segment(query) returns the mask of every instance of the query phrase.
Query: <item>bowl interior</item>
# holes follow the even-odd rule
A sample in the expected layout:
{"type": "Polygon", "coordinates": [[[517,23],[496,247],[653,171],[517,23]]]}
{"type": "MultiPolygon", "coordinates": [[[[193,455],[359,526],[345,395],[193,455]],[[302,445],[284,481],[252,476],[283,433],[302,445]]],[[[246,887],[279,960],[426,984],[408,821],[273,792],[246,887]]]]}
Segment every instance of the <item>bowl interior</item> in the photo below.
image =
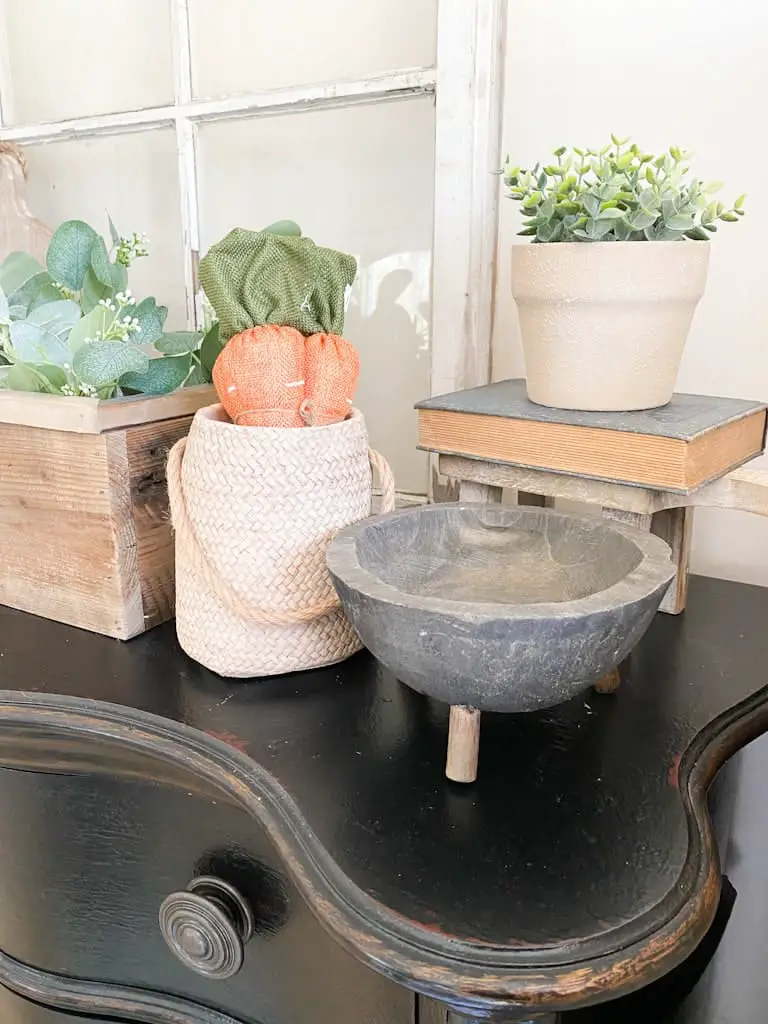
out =
{"type": "Polygon", "coordinates": [[[572,601],[598,593],[619,582],[643,560],[641,551],[633,542],[596,517],[594,522],[557,513],[502,506],[468,506],[433,505],[402,515],[369,523],[357,539],[357,556],[361,566],[384,582],[407,594],[476,603],[529,604],[572,601]]]}

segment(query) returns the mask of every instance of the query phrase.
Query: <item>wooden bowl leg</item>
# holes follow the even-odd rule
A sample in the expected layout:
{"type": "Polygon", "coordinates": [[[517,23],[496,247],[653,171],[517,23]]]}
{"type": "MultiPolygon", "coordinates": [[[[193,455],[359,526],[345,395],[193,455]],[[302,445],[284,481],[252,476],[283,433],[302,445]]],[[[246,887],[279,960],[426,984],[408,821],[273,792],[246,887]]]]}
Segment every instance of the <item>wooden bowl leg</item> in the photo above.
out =
{"type": "Polygon", "coordinates": [[[476,780],[478,759],[481,711],[461,704],[450,707],[450,714],[447,756],[445,773],[448,779],[462,783],[469,783],[476,780]]]}
{"type": "Polygon", "coordinates": [[[620,673],[618,667],[603,676],[596,682],[593,685],[594,690],[599,693],[612,693],[616,691],[620,684],[620,673]]]}

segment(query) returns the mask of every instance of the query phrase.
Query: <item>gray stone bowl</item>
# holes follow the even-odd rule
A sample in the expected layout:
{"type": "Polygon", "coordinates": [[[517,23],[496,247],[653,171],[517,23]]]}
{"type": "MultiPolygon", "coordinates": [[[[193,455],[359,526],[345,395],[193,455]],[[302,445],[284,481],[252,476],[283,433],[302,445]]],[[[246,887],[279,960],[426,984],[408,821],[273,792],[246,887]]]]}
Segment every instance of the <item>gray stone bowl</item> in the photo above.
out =
{"type": "Polygon", "coordinates": [[[527,712],[567,701],[616,667],[636,645],[646,631],[674,574],[669,548],[661,539],[613,521],[529,507],[458,503],[428,505],[373,518],[339,532],[328,548],[327,564],[346,613],[366,647],[406,685],[449,704],[502,712],[527,712]]]}

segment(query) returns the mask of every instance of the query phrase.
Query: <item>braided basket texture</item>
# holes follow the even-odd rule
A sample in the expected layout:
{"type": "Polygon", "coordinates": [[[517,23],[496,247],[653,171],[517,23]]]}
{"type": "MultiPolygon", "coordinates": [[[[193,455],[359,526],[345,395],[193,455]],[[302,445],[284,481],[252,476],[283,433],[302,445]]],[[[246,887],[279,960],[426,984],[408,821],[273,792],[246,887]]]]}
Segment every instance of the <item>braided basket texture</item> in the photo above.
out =
{"type": "Polygon", "coordinates": [[[219,674],[231,677],[259,677],[309,669],[341,661],[362,647],[341,609],[325,564],[326,545],[337,531],[370,515],[373,466],[379,474],[383,491],[382,512],[394,508],[394,482],[385,460],[369,449],[364,419],[356,409],[345,422],[314,428],[245,427],[233,425],[220,405],[197,411],[188,437],[175,444],[168,461],[168,484],[176,544],[176,614],[179,643],[189,656],[219,674]]]}

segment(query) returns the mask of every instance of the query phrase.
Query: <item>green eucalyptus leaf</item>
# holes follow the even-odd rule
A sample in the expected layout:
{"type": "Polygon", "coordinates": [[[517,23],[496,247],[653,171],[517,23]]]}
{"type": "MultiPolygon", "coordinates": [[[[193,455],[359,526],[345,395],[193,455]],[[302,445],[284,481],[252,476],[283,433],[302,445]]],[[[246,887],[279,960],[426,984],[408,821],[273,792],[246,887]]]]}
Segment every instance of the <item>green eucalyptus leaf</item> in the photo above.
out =
{"type": "Polygon", "coordinates": [[[14,310],[13,319],[22,319],[37,306],[56,301],[61,300],[62,296],[60,291],[54,285],[47,271],[42,271],[30,278],[19,288],[9,296],[9,306],[14,310]]]}
{"type": "Polygon", "coordinates": [[[110,311],[101,306],[96,306],[85,316],[75,323],[68,337],[68,348],[73,356],[85,342],[96,340],[97,335],[105,336],[117,313],[110,311]]]}
{"type": "Polygon", "coordinates": [[[148,297],[132,308],[125,310],[125,314],[139,320],[139,330],[134,336],[134,343],[143,345],[152,344],[162,337],[163,329],[168,312],[168,307],[157,305],[154,297],[148,297]]]}
{"type": "Polygon", "coordinates": [[[219,354],[222,350],[224,346],[220,338],[220,326],[218,321],[213,324],[204,337],[200,347],[200,360],[203,368],[207,375],[206,383],[210,382],[214,364],[219,354]]]}
{"type": "Polygon", "coordinates": [[[53,391],[60,393],[62,388],[68,383],[67,375],[63,368],[50,364],[37,364],[34,368],[39,374],[46,378],[53,391]]]}
{"type": "Polygon", "coordinates": [[[10,389],[10,386],[8,378],[13,368],[13,365],[0,364],[0,389],[10,389]]]}
{"type": "Polygon", "coordinates": [[[746,198],[746,194],[742,194],[735,200],[734,205],[734,209],[738,211],[743,209],[744,203],[746,198]]]}
{"type": "Polygon", "coordinates": [[[81,302],[84,313],[89,313],[98,305],[100,301],[113,298],[114,292],[112,288],[101,283],[96,276],[92,268],[89,267],[86,273],[81,296],[81,302]]]}
{"type": "Polygon", "coordinates": [[[91,269],[100,285],[110,288],[114,292],[124,291],[127,286],[127,268],[121,264],[114,263],[110,261],[105,242],[101,237],[96,237],[91,254],[91,269]]]}
{"type": "Polygon", "coordinates": [[[517,232],[517,236],[531,236],[536,235],[537,231],[536,227],[527,227],[517,232]]]}
{"type": "Polygon", "coordinates": [[[88,224],[79,220],[72,220],[63,223],[54,234],[49,244],[46,260],[48,271],[54,281],[62,283],[71,289],[78,291],[82,289],[86,273],[91,264],[91,256],[92,250],[99,236],[88,224]]]}
{"type": "Polygon", "coordinates": [[[50,386],[47,381],[31,367],[27,366],[22,363],[17,363],[10,367],[6,380],[8,388],[13,390],[29,392],[43,392],[48,391],[50,386]]]}
{"type": "Polygon", "coordinates": [[[62,367],[69,359],[69,352],[66,340],[59,337],[39,325],[25,321],[13,321],[10,326],[10,336],[15,358],[21,362],[30,363],[51,363],[62,367]]]}
{"type": "Polygon", "coordinates": [[[11,252],[0,265],[0,287],[9,298],[29,280],[44,271],[43,266],[35,259],[26,253],[20,252],[11,252]]]}
{"type": "Polygon", "coordinates": [[[101,388],[119,381],[122,376],[130,372],[143,373],[147,370],[149,360],[146,354],[136,347],[117,341],[92,341],[79,347],[73,358],[73,368],[78,377],[84,382],[96,388],[101,388]]]}
{"type": "Polygon", "coordinates": [[[166,356],[175,356],[198,351],[203,337],[201,333],[185,331],[164,334],[153,344],[156,350],[166,356]]]}
{"type": "Polygon", "coordinates": [[[8,321],[10,318],[10,313],[8,300],[4,292],[0,288],[0,321],[8,321]]]}
{"type": "Polygon", "coordinates": [[[167,394],[182,386],[189,375],[191,364],[191,356],[188,351],[185,355],[172,356],[150,359],[146,370],[142,373],[130,372],[123,375],[119,382],[121,387],[125,387],[137,392],[154,395],[167,394]]]}
{"type": "Polygon", "coordinates": [[[709,236],[708,236],[706,231],[698,225],[685,232],[687,237],[693,240],[704,241],[708,241],[709,236]]]}
{"type": "Polygon", "coordinates": [[[206,375],[204,370],[196,363],[192,368],[184,386],[188,387],[206,384],[211,384],[210,377],[206,375]]]}
{"type": "Polygon", "coordinates": [[[41,326],[65,341],[74,326],[81,317],[81,310],[78,304],[70,300],[59,299],[53,302],[43,304],[34,308],[27,316],[26,322],[41,326]]]}
{"type": "Polygon", "coordinates": [[[720,219],[725,222],[738,222],[739,218],[736,213],[726,211],[720,215],[720,219]]]}
{"type": "Polygon", "coordinates": [[[111,240],[114,246],[119,246],[121,238],[109,213],[107,213],[110,234],[111,240]]]}

